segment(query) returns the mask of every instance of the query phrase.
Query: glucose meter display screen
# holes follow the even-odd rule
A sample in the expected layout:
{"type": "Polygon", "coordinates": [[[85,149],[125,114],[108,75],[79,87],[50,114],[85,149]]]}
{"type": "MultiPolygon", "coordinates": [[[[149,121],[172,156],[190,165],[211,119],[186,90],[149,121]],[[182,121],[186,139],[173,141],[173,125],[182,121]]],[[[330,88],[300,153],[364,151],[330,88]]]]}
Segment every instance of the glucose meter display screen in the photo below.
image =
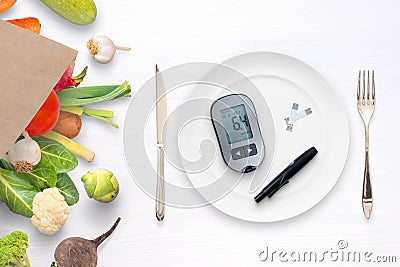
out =
{"type": "Polygon", "coordinates": [[[244,104],[239,105],[223,109],[220,111],[222,120],[222,123],[224,127],[229,144],[235,143],[241,141],[253,138],[253,134],[250,125],[247,113],[244,104]]]}

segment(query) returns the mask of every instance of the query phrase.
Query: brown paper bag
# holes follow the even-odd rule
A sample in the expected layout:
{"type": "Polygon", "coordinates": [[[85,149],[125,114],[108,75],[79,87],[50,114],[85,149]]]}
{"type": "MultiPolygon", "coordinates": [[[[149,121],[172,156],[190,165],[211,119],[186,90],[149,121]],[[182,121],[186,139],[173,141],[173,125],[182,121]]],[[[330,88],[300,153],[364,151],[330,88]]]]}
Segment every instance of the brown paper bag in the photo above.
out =
{"type": "Polygon", "coordinates": [[[41,106],[70,63],[76,58],[77,51],[46,38],[0,20],[0,158],[9,149],[16,139],[24,130],[41,106]]]}

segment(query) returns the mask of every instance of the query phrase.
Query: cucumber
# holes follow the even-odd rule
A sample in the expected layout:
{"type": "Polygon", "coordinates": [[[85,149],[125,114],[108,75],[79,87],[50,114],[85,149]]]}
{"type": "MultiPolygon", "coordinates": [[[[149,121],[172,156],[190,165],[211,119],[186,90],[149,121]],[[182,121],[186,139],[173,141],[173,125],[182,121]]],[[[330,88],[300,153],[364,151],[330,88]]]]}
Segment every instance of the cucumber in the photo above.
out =
{"type": "Polygon", "coordinates": [[[97,9],[95,3],[91,0],[40,0],[56,13],[65,19],[73,23],[83,25],[89,24],[93,22],[96,18],[97,13],[97,9]]]}

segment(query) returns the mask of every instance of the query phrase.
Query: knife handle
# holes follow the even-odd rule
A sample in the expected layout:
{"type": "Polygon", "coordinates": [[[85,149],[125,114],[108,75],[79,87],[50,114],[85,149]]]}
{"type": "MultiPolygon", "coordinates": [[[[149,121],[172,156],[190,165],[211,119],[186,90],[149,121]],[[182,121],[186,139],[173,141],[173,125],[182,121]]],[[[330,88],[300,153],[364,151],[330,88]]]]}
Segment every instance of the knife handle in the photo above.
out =
{"type": "Polygon", "coordinates": [[[159,222],[163,221],[165,214],[165,191],[164,170],[164,151],[162,146],[158,146],[158,158],[157,173],[157,177],[156,198],[156,217],[159,222]]]}

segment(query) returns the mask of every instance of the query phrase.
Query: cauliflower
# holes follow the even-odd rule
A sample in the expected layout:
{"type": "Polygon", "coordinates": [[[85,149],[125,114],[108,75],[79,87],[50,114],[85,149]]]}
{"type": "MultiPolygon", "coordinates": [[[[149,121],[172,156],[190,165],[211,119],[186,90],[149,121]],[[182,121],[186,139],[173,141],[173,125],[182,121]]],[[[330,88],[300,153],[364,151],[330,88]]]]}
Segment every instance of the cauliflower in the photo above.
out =
{"type": "Polygon", "coordinates": [[[36,195],[33,200],[33,215],[31,219],[33,225],[37,227],[40,232],[47,235],[52,235],[56,234],[65,223],[68,217],[70,209],[63,197],[60,193],[57,188],[48,188],[37,194],[36,195]]]}

